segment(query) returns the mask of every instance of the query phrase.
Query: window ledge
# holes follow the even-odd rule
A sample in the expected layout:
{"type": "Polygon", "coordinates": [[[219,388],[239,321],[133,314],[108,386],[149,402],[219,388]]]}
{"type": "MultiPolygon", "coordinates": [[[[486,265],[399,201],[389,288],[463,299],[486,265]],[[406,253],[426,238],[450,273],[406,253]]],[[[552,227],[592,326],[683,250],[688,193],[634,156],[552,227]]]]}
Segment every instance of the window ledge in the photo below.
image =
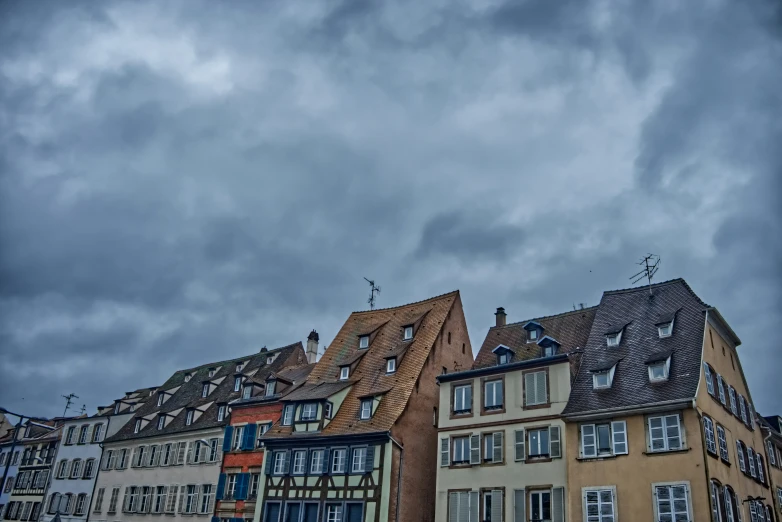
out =
{"type": "Polygon", "coordinates": [[[592,461],[598,461],[614,459],[618,457],[619,456],[624,456],[624,454],[620,455],[607,455],[592,457],[579,457],[575,460],[587,462],[592,461]]]}
{"type": "Polygon", "coordinates": [[[553,458],[551,457],[530,457],[528,456],[525,461],[520,461],[527,464],[542,463],[547,463],[552,462],[553,458]]]}
{"type": "Polygon", "coordinates": [[[649,456],[664,455],[682,453],[690,452],[692,448],[688,447],[689,448],[685,448],[674,450],[648,451],[643,452],[643,454],[649,456]]]}

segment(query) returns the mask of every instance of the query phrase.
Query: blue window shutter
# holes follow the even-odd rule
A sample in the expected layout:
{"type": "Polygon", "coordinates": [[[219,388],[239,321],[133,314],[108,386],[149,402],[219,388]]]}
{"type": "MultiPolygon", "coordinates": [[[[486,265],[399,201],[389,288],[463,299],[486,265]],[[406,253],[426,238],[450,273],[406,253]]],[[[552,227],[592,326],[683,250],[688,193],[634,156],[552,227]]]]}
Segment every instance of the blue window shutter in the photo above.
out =
{"type": "Polygon", "coordinates": [[[226,474],[222,472],[219,476],[218,482],[216,490],[216,500],[222,500],[224,495],[224,491],[226,478],[226,474]]]}
{"type": "Polygon", "coordinates": [[[265,474],[267,475],[271,475],[272,470],[273,458],[273,452],[266,450],[265,449],[263,456],[263,457],[265,461],[265,474]]]}
{"type": "Polygon", "coordinates": [[[220,521],[219,517],[214,516],[211,518],[211,522],[218,522],[220,521]]]}
{"type": "Polygon", "coordinates": [[[223,443],[223,451],[228,453],[231,449],[231,444],[233,431],[233,427],[229,425],[225,429],[225,433],[223,443]]]}
{"type": "Polygon", "coordinates": [[[366,473],[372,472],[374,468],[374,454],[375,446],[369,446],[366,451],[363,470],[366,473]]]}
{"type": "Polygon", "coordinates": [[[257,426],[256,424],[249,424],[245,426],[243,433],[242,450],[253,450],[255,445],[255,438],[256,434],[257,426]]]}
{"type": "Polygon", "coordinates": [[[249,481],[250,476],[249,473],[240,473],[237,478],[236,493],[235,498],[238,500],[246,500],[248,491],[249,481]]]}

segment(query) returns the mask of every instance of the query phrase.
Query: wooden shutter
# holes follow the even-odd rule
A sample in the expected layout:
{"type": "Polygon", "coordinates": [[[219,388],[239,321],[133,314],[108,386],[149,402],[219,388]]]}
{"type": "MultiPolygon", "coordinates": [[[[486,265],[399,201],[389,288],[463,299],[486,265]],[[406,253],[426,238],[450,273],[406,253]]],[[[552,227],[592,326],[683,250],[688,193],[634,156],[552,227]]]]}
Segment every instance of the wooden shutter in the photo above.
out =
{"type": "Polygon", "coordinates": [[[596,446],[597,442],[596,440],[595,425],[587,425],[581,425],[581,439],[580,443],[581,449],[581,453],[583,457],[595,457],[597,453],[596,446]],[[591,437],[591,443],[586,443],[586,437],[591,437]]]}
{"type": "Polygon", "coordinates": [[[441,455],[440,466],[442,467],[446,467],[450,465],[450,438],[446,437],[441,439],[441,443],[440,450],[441,455]]]}
{"type": "Polygon", "coordinates": [[[371,472],[374,468],[374,456],[375,448],[372,444],[367,448],[364,459],[363,468],[364,473],[371,472]]]}
{"type": "Polygon", "coordinates": [[[448,522],[458,522],[458,510],[459,494],[455,492],[449,493],[448,506],[448,522]]]}
{"type": "Polygon", "coordinates": [[[249,424],[244,427],[243,434],[243,439],[241,445],[241,450],[250,450],[254,449],[254,444],[256,433],[257,428],[257,424],[249,424]]]}
{"type": "Polygon", "coordinates": [[[190,442],[185,444],[187,444],[187,457],[186,462],[191,465],[194,461],[194,450],[195,446],[199,443],[195,442],[190,442]]]}
{"type": "Polygon", "coordinates": [[[265,449],[264,453],[263,458],[265,462],[265,475],[271,475],[272,471],[272,467],[274,458],[274,452],[265,449]]]}
{"type": "MultiPolygon", "coordinates": [[[[283,474],[287,475],[290,473],[291,455],[291,450],[286,450],[284,453],[284,457],[283,474]]],[[[346,467],[345,465],[346,472],[348,471],[347,454],[346,456],[346,467]]]]}
{"type": "Polygon", "coordinates": [[[613,447],[613,454],[628,454],[628,445],[626,421],[613,421],[611,424],[613,447]]]}
{"type": "Polygon", "coordinates": [[[222,458],[223,454],[222,449],[224,443],[224,439],[216,439],[216,449],[214,462],[222,462],[222,458]]]}
{"type": "Polygon", "coordinates": [[[180,491],[178,507],[177,513],[183,513],[184,501],[187,494],[187,492],[188,486],[186,485],[180,488],[180,491]]]}
{"type": "Polygon", "coordinates": [[[468,493],[462,493],[462,502],[465,506],[469,503],[470,507],[468,513],[469,518],[466,517],[462,520],[469,520],[469,522],[478,521],[478,511],[481,502],[481,498],[477,491],[471,491],[468,493]]]}
{"type": "Polygon", "coordinates": [[[526,457],[525,446],[525,435],[523,429],[515,430],[515,461],[524,461],[526,457]]]}
{"type": "Polygon", "coordinates": [[[210,491],[207,507],[207,509],[206,513],[209,514],[214,513],[215,499],[215,493],[213,489],[212,491],[210,491]]]}
{"type": "Polygon", "coordinates": [[[226,473],[220,473],[216,489],[216,497],[218,500],[222,500],[224,493],[225,484],[226,478],[226,473]]]}
{"type": "Polygon", "coordinates": [[[536,393],[535,380],[535,373],[528,373],[524,375],[524,386],[525,406],[535,405],[537,401],[535,394],[536,393]]]}
{"type": "Polygon", "coordinates": [[[323,450],[323,462],[322,471],[321,469],[322,474],[328,474],[330,469],[330,450],[331,449],[327,448],[323,450]]]}
{"type": "Polygon", "coordinates": [[[250,476],[249,473],[241,473],[237,475],[235,491],[234,500],[246,500],[248,491],[249,481],[250,476]]]}
{"type": "Polygon", "coordinates": [[[187,443],[183,441],[180,441],[177,446],[176,464],[180,465],[184,463],[187,447],[187,443]]]}
{"type": "Polygon", "coordinates": [[[480,434],[474,434],[470,436],[470,465],[480,464],[480,434]]]}
{"type": "Polygon", "coordinates": [[[223,451],[228,453],[231,449],[231,444],[233,432],[233,426],[226,426],[223,441],[223,451]]]}
{"type": "Polygon", "coordinates": [[[501,463],[503,460],[504,432],[495,432],[493,435],[493,449],[492,462],[497,463],[501,463]]]}
{"type": "Polygon", "coordinates": [[[545,371],[535,373],[536,377],[535,382],[536,380],[536,400],[540,403],[548,403],[547,390],[547,375],[545,371]]]}
{"type": "Polygon", "coordinates": [[[87,444],[89,444],[90,443],[92,439],[91,440],[93,428],[92,424],[87,427],[85,442],[87,444]]]}
{"type": "MultiPolygon", "coordinates": [[[[128,510],[129,494],[130,486],[126,486],[124,489],[124,495],[123,499],[122,510],[123,512],[127,512],[128,510]]],[[[62,505],[60,509],[62,512],[62,505]]]]}
{"type": "Polygon", "coordinates": [[[561,449],[560,426],[549,426],[550,458],[561,458],[561,449]]]}
{"type": "Polygon", "coordinates": [[[554,487],[552,493],[552,522],[564,522],[565,518],[564,513],[565,513],[564,496],[564,487],[554,487]]]}
{"type": "Polygon", "coordinates": [[[527,522],[525,514],[526,509],[526,498],[525,489],[518,489],[514,491],[514,517],[513,522],[527,522]]]}
{"type": "Polygon", "coordinates": [[[502,490],[491,490],[491,520],[502,521],[503,511],[503,494],[502,490]]]}

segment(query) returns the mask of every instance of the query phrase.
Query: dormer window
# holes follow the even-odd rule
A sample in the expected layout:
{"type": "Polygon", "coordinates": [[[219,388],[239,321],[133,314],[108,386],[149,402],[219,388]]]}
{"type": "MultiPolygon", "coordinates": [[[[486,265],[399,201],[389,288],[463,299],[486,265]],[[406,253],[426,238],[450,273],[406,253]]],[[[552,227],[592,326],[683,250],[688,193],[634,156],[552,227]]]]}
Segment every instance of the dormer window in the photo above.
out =
{"type": "Polygon", "coordinates": [[[610,388],[612,383],[611,374],[611,370],[607,371],[597,372],[593,374],[593,388],[596,389],[606,388],[610,388]]]}
{"type": "Polygon", "coordinates": [[[134,433],[139,433],[139,432],[141,429],[141,420],[139,419],[138,418],[135,422],[134,429],[134,433]]]}
{"type": "Polygon", "coordinates": [[[557,353],[557,346],[555,345],[549,345],[542,348],[542,356],[545,357],[551,357],[557,353]]]}
{"type": "Polygon", "coordinates": [[[411,325],[409,326],[405,326],[403,332],[403,339],[405,340],[409,340],[413,338],[413,326],[411,325]]]}
{"type": "Polygon", "coordinates": [[[528,331],[528,339],[531,341],[536,341],[538,337],[538,331],[537,329],[533,329],[528,331]]]}
{"type": "Polygon", "coordinates": [[[157,406],[159,407],[163,405],[165,395],[162,391],[158,396],[157,406]]]}
{"type": "Polygon", "coordinates": [[[270,397],[274,395],[275,393],[276,381],[272,380],[267,382],[265,390],[265,395],[266,397],[270,397]]]}
{"type": "Polygon", "coordinates": [[[496,354],[497,360],[497,364],[502,365],[510,363],[513,357],[513,352],[507,346],[503,345],[498,345],[492,352],[496,354]]]}
{"type": "Polygon", "coordinates": [[[362,349],[368,348],[369,344],[369,336],[365,335],[359,337],[359,348],[362,349]]]}
{"type": "Polygon", "coordinates": [[[606,336],[607,342],[607,346],[610,347],[615,347],[620,345],[622,332],[620,330],[620,332],[609,334],[606,336]]]}
{"type": "Polygon", "coordinates": [[[360,414],[360,420],[366,420],[370,419],[372,415],[372,411],[373,399],[364,399],[361,401],[360,414]]]}
{"type": "Polygon", "coordinates": [[[217,420],[219,421],[223,421],[225,417],[226,410],[226,406],[224,405],[219,405],[217,415],[217,420]]]}
{"type": "Polygon", "coordinates": [[[162,415],[160,415],[158,419],[157,428],[158,430],[162,430],[165,426],[165,417],[162,415]]]}
{"type": "Polygon", "coordinates": [[[243,392],[243,398],[246,399],[250,399],[252,395],[252,387],[253,386],[249,385],[244,387],[243,392]]]}
{"type": "Polygon", "coordinates": [[[616,367],[619,361],[618,359],[609,359],[596,363],[590,370],[593,377],[593,389],[597,390],[602,389],[611,388],[615,372],[616,367]]]}
{"type": "Polygon", "coordinates": [[[236,376],[235,379],[234,388],[234,392],[238,392],[240,390],[241,384],[242,381],[241,376],[236,376]]]}
{"type": "Polygon", "coordinates": [[[302,405],[301,418],[302,421],[307,421],[314,420],[317,415],[317,403],[307,403],[302,405]]]}
{"type": "Polygon", "coordinates": [[[501,364],[506,364],[509,362],[510,358],[509,354],[506,352],[504,352],[498,355],[498,364],[503,365],[501,364]]]}
{"type": "Polygon", "coordinates": [[[243,368],[243,363],[238,363],[236,366],[236,372],[241,372],[243,368]]]}
{"type": "Polygon", "coordinates": [[[210,378],[214,377],[215,373],[216,373],[216,369],[214,368],[209,368],[208,373],[208,377],[210,378]]]}
{"type": "Polygon", "coordinates": [[[349,378],[350,370],[349,366],[344,366],[340,368],[340,374],[339,379],[342,380],[346,380],[349,378]]]}
{"type": "Polygon", "coordinates": [[[558,341],[551,337],[547,335],[542,338],[537,343],[541,348],[541,357],[551,357],[555,355],[559,352],[560,345],[558,341]]]}
{"type": "Polygon", "coordinates": [[[186,420],[185,422],[188,426],[192,424],[194,419],[194,410],[190,409],[188,409],[186,415],[186,420]]]}
{"type": "Polygon", "coordinates": [[[387,358],[386,369],[386,373],[388,374],[395,373],[396,371],[396,358],[389,358],[388,360],[387,358]]]}
{"type": "Polygon", "coordinates": [[[658,329],[658,334],[660,338],[666,338],[671,336],[672,334],[673,321],[657,325],[658,329]]]}
{"type": "Polygon", "coordinates": [[[191,380],[192,374],[190,373],[186,373],[184,376],[184,382],[189,382],[190,378],[191,380]]]}
{"type": "Polygon", "coordinates": [[[116,403],[114,409],[114,415],[119,414],[121,406],[121,404],[120,403],[116,403]]]}
{"type": "Polygon", "coordinates": [[[208,396],[209,392],[209,387],[210,387],[209,383],[204,383],[202,389],[202,398],[204,398],[208,396]]]}
{"type": "Polygon", "coordinates": [[[523,328],[526,332],[526,342],[537,342],[541,337],[543,330],[543,326],[535,321],[530,321],[523,325],[523,328]]]}
{"type": "Polygon", "coordinates": [[[668,379],[668,366],[666,362],[660,362],[649,365],[648,370],[649,374],[649,378],[651,382],[655,382],[664,381],[668,379]]]}

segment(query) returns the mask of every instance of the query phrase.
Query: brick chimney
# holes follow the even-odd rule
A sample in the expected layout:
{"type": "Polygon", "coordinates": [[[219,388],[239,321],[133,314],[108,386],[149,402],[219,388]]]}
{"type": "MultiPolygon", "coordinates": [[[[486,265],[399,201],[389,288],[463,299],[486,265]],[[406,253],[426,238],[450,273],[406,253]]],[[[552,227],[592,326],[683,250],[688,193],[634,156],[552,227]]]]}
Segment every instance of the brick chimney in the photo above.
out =
{"type": "Polygon", "coordinates": [[[308,336],[307,340],[306,351],[307,359],[308,363],[315,363],[317,359],[318,349],[319,336],[317,332],[313,329],[308,336]]]}
{"type": "Polygon", "coordinates": [[[505,326],[506,324],[506,316],[505,309],[502,307],[498,307],[495,314],[496,318],[496,321],[495,326],[499,327],[501,326],[505,326]]]}

